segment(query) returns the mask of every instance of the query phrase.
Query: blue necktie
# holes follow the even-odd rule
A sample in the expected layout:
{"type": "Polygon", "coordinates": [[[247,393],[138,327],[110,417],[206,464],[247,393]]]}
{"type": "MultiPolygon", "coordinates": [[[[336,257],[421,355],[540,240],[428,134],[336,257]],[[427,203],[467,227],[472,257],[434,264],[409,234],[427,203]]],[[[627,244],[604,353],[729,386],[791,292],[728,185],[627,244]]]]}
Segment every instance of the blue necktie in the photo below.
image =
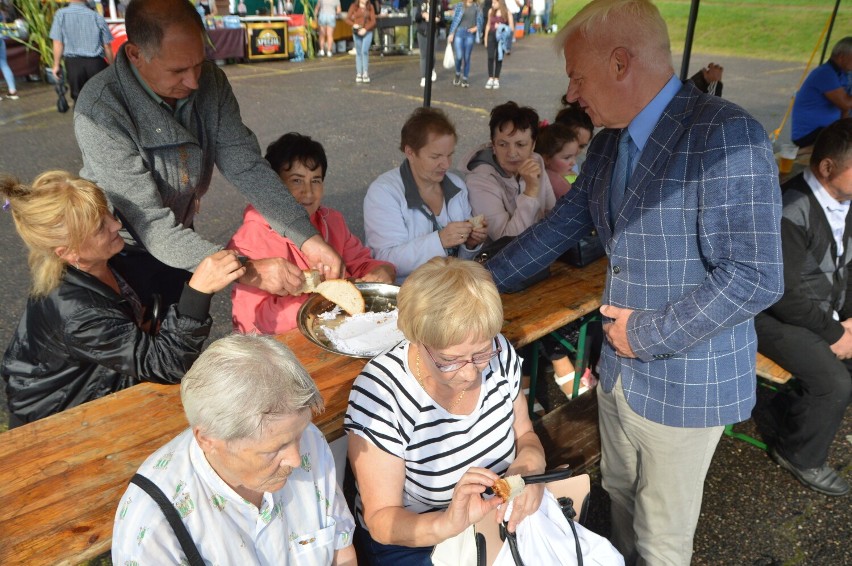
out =
{"type": "Polygon", "coordinates": [[[624,128],[619,138],[617,157],[613,174],[610,192],[610,216],[613,223],[616,219],[625,194],[626,189],[632,168],[631,166],[632,156],[631,138],[627,129],[628,128],[624,128]]]}

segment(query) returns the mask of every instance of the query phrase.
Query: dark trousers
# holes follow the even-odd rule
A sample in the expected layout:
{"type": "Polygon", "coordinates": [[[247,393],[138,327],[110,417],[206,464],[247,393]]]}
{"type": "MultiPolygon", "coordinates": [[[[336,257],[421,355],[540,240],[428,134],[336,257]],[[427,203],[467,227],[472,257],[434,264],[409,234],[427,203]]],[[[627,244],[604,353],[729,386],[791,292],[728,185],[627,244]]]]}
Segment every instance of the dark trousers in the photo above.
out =
{"type": "Polygon", "coordinates": [[[431,554],[434,547],[407,547],[395,545],[386,545],[373,540],[368,531],[356,525],[353,543],[355,547],[359,563],[369,566],[432,566],[431,554]]]}
{"type": "Polygon", "coordinates": [[[115,268],[136,292],[140,299],[142,304],[149,307],[154,304],[154,294],[159,295],[162,315],[169,305],[178,303],[185,284],[193,274],[187,271],[169,266],[161,262],[145,251],[125,250],[115,256],[110,260],[110,264],[115,268]]]}
{"type": "Polygon", "coordinates": [[[502,67],[502,60],[498,60],[498,41],[496,37],[496,33],[494,31],[490,31],[488,35],[487,56],[488,74],[489,78],[497,78],[499,79],[502,67]]]}
{"type": "Polygon", "coordinates": [[[798,382],[799,390],[777,395],[773,401],[771,409],[777,422],[778,434],[776,448],[789,462],[802,469],[820,467],[826,462],[830,445],[842,422],[845,410],[852,398],[852,360],[840,360],[831,352],[829,344],[820,336],[805,328],[783,323],[765,313],[756,317],[755,322],[758,338],[758,350],[792,374],[798,382]]]}
{"type": "Polygon", "coordinates": [[[75,102],[80,91],[87,81],[92,77],[108,66],[106,60],[102,57],[65,57],[65,63],[67,78],[69,84],[71,97],[75,102]]]}

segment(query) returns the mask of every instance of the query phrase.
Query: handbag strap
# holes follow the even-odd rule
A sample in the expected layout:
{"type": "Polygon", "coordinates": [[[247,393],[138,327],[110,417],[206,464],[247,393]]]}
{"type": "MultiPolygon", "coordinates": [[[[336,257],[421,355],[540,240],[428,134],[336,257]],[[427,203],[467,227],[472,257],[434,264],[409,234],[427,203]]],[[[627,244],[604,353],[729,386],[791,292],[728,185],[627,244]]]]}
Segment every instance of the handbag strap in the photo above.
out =
{"type": "Polygon", "coordinates": [[[137,473],[131,478],[130,483],[136,484],[152,498],[160,508],[174,532],[183,551],[186,556],[190,566],[204,566],[205,563],[198,550],[196,545],[187,529],[173,505],[159,487],[148,478],[137,473]]]}

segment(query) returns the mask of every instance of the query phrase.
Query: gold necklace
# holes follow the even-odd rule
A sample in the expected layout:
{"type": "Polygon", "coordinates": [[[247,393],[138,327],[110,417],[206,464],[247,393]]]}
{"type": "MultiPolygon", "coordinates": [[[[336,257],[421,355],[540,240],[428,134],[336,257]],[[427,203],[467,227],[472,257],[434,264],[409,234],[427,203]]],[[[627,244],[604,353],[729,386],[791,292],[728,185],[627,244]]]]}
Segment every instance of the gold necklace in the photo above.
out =
{"type": "MultiPolygon", "coordinates": [[[[418,348],[416,358],[416,377],[418,382],[423,390],[428,393],[423,379],[421,373],[421,364],[420,360],[419,347],[418,348]]],[[[472,385],[472,383],[468,388],[464,389],[459,395],[457,399],[451,404],[448,410],[452,412],[459,403],[461,402],[467,391],[472,385]]]]}

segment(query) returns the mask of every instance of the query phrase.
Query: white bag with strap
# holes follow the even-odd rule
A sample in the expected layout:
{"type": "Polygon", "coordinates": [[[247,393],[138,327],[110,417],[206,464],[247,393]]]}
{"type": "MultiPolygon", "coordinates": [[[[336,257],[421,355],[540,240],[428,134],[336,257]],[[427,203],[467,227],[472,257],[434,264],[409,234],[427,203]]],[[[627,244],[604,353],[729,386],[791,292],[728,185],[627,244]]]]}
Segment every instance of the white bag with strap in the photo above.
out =
{"type": "Polygon", "coordinates": [[[451,69],[455,67],[455,59],[453,50],[451,42],[448,42],[445,51],[443,61],[443,65],[444,69],[451,69]]]}

